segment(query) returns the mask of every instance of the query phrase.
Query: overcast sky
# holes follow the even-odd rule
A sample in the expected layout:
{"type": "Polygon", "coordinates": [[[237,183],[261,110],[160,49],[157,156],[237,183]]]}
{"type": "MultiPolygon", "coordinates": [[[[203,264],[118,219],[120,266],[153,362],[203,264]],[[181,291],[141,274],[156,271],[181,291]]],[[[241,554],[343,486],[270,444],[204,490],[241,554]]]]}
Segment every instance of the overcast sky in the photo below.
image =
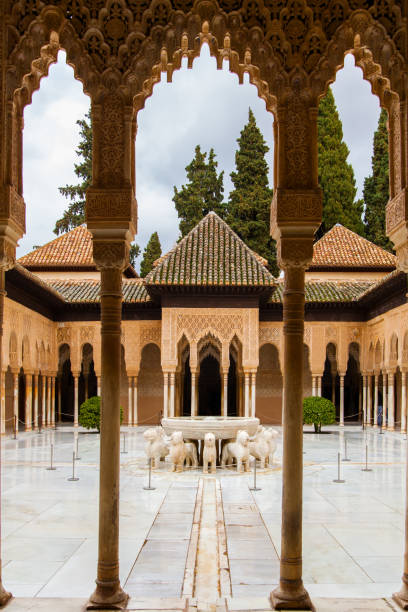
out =
{"type": "MultiPolygon", "coordinates": [[[[199,143],[205,152],[214,147],[220,169],[224,170],[225,197],[231,188],[229,174],[234,168],[234,157],[240,132],[248,118],[248,107],[252,108],[258,124],[270,149],[267,158],[270,169],[270,181],[272,186],[273,148],[272,115],[266,111],[264,102],[258,98],[256,87],[246,82],[239,86],[237,76],[228,72],[228,63],[222,71],[216,71],[215,60],[209,56],[208,46],[204,46],[192,70],[182,69],[174,74],[172,83],[160,82],[138,116],[138,132],[136,142],[136,193],[138,204],[138,233],[136,240],[143,249],[152,232],[158,231],[164,253],[173,246],[178,236],[177,216],[172,200],[174,184],[179,188],[185,181],[185,167],[194,155],[194,148],[199,143]]],[[[24,148],[24,195],[27,208],[27,233],[20,243],[18,257],[29,252],[34,245],[42,245],[56,237],[52,232],[56,221],[62,214],[68,202],[58,191],[59,186],[78,182],[73,170],[78,158],[75,153],[79,138],[79,130],[75,120],[82,118],[89,108],[89,98],[83,93],[81,83],[75,80],[72,69],[65,64],[65,54],[60,51],[58,64],[51,66],[48,78],[42,80],[40,91],[34,94],[32,104],[25,109],[24,148]]],[[[362,191],[364,179],[371,171],[372,139],[377,126],[380,109],[378,99],[372,95],[369,84],[363,80],[361,70],[355,67],[353,56],[347,56],[344,69],[338,73],[333,91],[343,124],[344,138],[350,150],[349,162],[353,165],[360,196],[362,191]]]]}

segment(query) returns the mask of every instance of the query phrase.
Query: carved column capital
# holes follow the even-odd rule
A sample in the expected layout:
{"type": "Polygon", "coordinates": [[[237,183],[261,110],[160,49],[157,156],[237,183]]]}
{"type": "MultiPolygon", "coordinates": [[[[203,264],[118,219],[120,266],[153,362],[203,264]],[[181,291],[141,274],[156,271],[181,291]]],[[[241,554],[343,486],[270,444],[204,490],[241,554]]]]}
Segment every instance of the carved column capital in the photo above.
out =
{"type": "Polygon", "coordinates": [[[4,271],[11,269],[15,266],[16,260],[16,244],[10,240],[5,236],[0,236],[0,268],[4,271]]]}
{"type": "Polygon", "coordinates": [[[298,268],[304,270],[309,266],[313,256],[313,239],[311,236],[304,237],[293,236],[289,237],[281,237],[278,243],[278,250],[277,252],[278,264],[282,269],[286,270],[290,268],[298,268]]]}
{"type": "Polygon", "coordinates": [[[271,208],[271,234],[276,241],[283,235],[290,233],[291,234],[304,233],[313,236],[321,223],[322,213],[322,193],[320,188],[310,189],[287,189],[277,187],[274,192],[271,208]]]}
{"type": "MultiPolygon", "coordinates": [[[[126,240],[94,239],[93,242],[93,257],[96,265],[99,270],[107,270],[111,269],[116,270],[124,270],[129,263],[129,246],[126,240]]],[[[118,283],[118,278],[121,282],[121,278],[115,275],[116,283],[118,283]]],[[[121,286],[119,286],[117,290],[121,291],[121,286]]]]}

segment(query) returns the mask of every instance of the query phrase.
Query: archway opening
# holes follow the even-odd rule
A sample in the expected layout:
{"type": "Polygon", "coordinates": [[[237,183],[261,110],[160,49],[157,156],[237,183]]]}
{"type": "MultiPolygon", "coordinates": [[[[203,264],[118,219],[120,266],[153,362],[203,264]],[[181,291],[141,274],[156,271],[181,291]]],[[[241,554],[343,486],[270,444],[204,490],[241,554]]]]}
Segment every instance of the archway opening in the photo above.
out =
{"type": "Polygon", "coordinates": [[[221,416],[221,380],[219,363],[215,356],[211,354],[206,355],[200,363],[199,388],[199,416],[221,416]]]}
{"type": "Polygon", "coordinates": [[[263,423],[280,424],[282,421],[282,390],[283,380],[280,363],[278,348],[274,344],[266,343],[259,350],[259,364],[256,379],[256,415],[263,423]]]}
{"type": "Polygon", "coordinates": [[[20,368],[18,375],[18,415],[17,430],[24,430],[27,425],[26,420],[26,379],[24,369],[20,368]]]}
{"type": "Polygon", "coordinates": [[[75,391],[74,386],[74,380],[71,369],[70,348],[68,344],[64,344],[59,347],[58,390],[57,388],[58,398],[59,412],[58,416],[60,421],[65,422],[74,422],[74,395],[75,391]]]}
{"type": "Polygon", "coordinates": [[[85,343],[82,348],[81,372],[79,377],[78,388],[79,406],[89,398],[97,395],[97,379],[94,368],[93,352],[93,348],[91,344],[85,343]]]}
{"type": "Polygon", "coordinates": [[[361,412],[361,404],[360,400],[361,390],[360,359],[360,349],[358,344],[354,342],[349,345],[349,356],[347,365],[347,369],[344,381],[344,416],[345,422],[354,422],[360,420],[361,412]]]}

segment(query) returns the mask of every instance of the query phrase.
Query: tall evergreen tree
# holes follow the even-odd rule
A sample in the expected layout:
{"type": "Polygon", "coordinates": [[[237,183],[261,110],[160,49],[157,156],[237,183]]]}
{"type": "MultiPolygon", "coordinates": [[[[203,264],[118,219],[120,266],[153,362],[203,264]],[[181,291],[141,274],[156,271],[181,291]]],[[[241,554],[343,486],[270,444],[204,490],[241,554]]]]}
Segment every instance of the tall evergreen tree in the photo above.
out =
{"type": "MultiPolygon", "coordinates": [[[[84,119],[79,120],[75,123],[80,126],[80,140],[76,154],[80,159],[80,163],[74,165],[74,171],[80,182],[75,185],[68,185],[59,188],[60,193],[70,201],[70,202],[62,217],[57,220],[55,227],[53,231],[57,235],[67,232],[77,227],[85,222],[86,189],[91,185],[92,179],[92,133],[91,112],[90,110],[85,115],[84,119]]],[[[130,246],[130,264],[135,267],[136,260],[140,253],[140,247],[135,243],[130,246]]]]}
{"type": "Polygon", "coordinates": [[[370,177],[365,178],[363,194],[365,207],[364,221],[365,225],[366,236],[369,240],[386,249],[392,252],[392,244],[386,235],[385,228],[385,210],[389,197],[389,158],[387,120],[387,112],[384,108],[380,113],[378,127],[374,135],[372,163],[372,173],[370,177]]]}
{"type": "Polygon", "coordinates": [[[143,257],[140,268],[140,274],[142,278],[146,277],[153,267],[154,262],[161,257],[162,253],[159,237],[157,232],[154,232],[151,236],[144,250],[143,257]]]}
{"type": "Polygon", "coordinates": [[[329,230],[335,223],[340,223],[359,234],[364,236],[364,225],[362,220],[363,206],[362,200],[355,200],[357,192],[353,168],[347,161],[349,150],[343,139],[343,133],[342,126],[331,89],[329,88],[327,94],[320,102],[318,116],[318,166],[319,182],[323,192],[323,218],[322,225],[318,233],[320,236],[329,230]]]}
{"type": "Polygon", "coordinates": [[[207,153],[203,152],[198,144],[195,149],[195,156],[186,169],[188,182],[178,190],[175,186],[173,199],[179,218],[179,225],[181,237],[184,236],[196,226],[203,217],[212,210],[222,218],[225,218],[225,205],[223,202],[223,172],[217,174],[217,168],[218,164],[215,159],[214,149],[210,149],[207,162],[207,153]]]}
{"type": "Polygon", "coordinates": [[[269,186],[268,177],[268,167],[265,156],[269,149],[256,123],[255,116],[250,108],[248,121],[237,140],[239,147],[235,155],[236,170],[230,174],[234,187],[229,196],[227,221],[231,227],[249,247],[267,259],[270,271],[277,276],[279,272],[276,260],[276,249],[275,242],[270,236],[270,208],[272,197],[272,190],[269,186]]]}

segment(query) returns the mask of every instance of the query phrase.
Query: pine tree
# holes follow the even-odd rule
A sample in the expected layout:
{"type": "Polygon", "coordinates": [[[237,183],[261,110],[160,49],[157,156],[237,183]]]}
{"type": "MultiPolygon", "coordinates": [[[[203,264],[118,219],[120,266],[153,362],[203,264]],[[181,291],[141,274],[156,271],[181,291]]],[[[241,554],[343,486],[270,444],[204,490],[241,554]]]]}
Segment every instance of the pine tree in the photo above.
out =
{"type": "Polygon", "coordinates": [[[389,163],[388,138],[387,121],[387,111],[383,109],[381,112],[377,129],[374,135],[372,163],[372,174],[365,179],[363,194],[365,206],[365,214],[364,218],[366,237],[371,241],[385,249],[392,251],[392,244],[386,235],[385,228],[385,211],[386,205],[389,199],[389,163]]]}
{"type": "Polygon", "coordinates": [[[257,125],[253,112],[249,108],[249,119],[237,140],[239,147],[235,155],[236,171],[230,174],[234,187],[229,196],[227,221],[231,227],[249,247],[267,260],[270,271],[277,276],[279,272],[276,260],[276,249],[275,242],[270,236],[270,208],[272,197],[272,191],[269,186],[268,177],[268,167],[265,156],[269,149],[257,125]]]}
{"type": "Polygon", "coordinates": [[[173,199],[179,218],[179,226],[181,237],[185,236],[189,232],[199,223],[204,216],[213,211],[222,218],[225,218],[225,205],[223,202],[223,172],[217,174],[217,168],[218,164],[215,160],[215,154],[213,149],[209,150],[207,163],[207,153],[202,153],[199,144],[195,149],[195,156],[188,166],[185,168],[188,180],[187,184],[182,186],[179,191],[175,186],[173,199]]]}
{"type": "MultiPolygon", "coordinates": [[[[59,188],[60,193],[65,197],[71,201],[61,217],[57,221],[53,231],[57,235],[67,232],[77,227],[85,222],[86,189],[91,185],[92,179],[92,135],[91,112],[90,110],[85,114],[85,118],[76,122],[80,127],[80,142],[76,151],[77,156],[81,159],[80,163],[74,165],[74,171],[81,182],[75,185],[68,185],[59,188]]],[[[130,262],[133,267],[140,253],[140,247],[134,242],[130,248],[130,262]]]]}
{"type": "Polygon", "coordinates": [[[327,94],[320,102],[318,116],[318,168],[319,182],[323,192],[323,218],[322,225],[317,235],[321,236],[338,222],[359,234],[364,236],[364,225],[362,220],[363,206],[362,200],[355,200],[357,192],[353,168],[347,161],[349,150],[343,139],[343,133],[342,126],[331,89],[329,88],[327,94]]]}
{"type": "Polygon", "coordinates": [[[140,274],[142,278],[146,277],[148,273],[152,270],[154,262],[161,257],[162,253],[161,246],[159,239],[158,233],[154,232],[151,236],[144,250],[143,257],[140,268],[140,274]]]}

